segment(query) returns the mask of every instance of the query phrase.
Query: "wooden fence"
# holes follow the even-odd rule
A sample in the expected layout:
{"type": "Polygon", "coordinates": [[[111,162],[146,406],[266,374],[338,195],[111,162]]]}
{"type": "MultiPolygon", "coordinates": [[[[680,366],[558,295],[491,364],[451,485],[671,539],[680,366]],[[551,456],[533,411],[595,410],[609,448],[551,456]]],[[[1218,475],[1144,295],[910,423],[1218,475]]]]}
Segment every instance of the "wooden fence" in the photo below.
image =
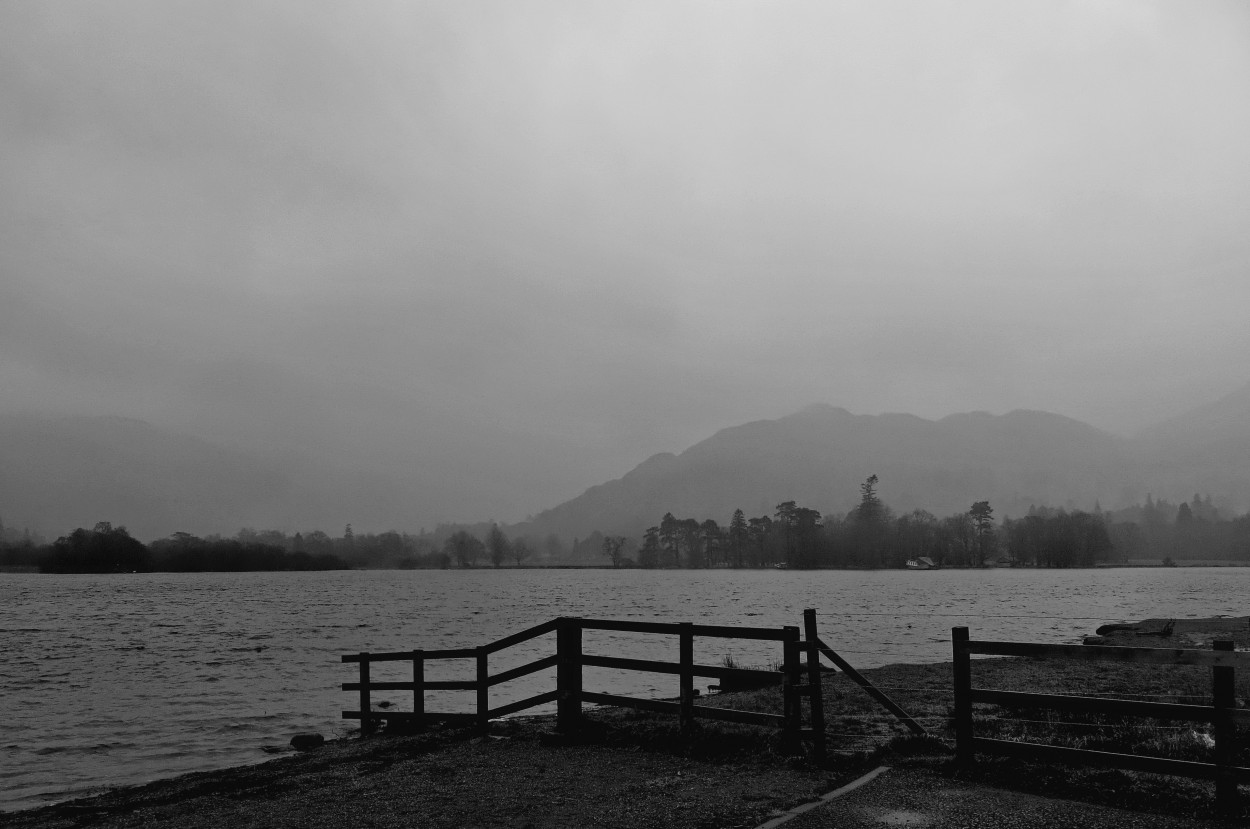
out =
{"type": "Polygon", "coordinates": [[[437,715],[472,721],[484,729],[489,720],[553,702],[557,705],[557,729],[567,733],[577,730],[584,702],[676,714],[684,729],[700,718],[780,728],[787,740],[811,740],[814,757],[824,757],[825,741],[820,653],[841,659],[817,637],[815,610],[804,611],[805,640],[798,625],[776,628],[604,620],[565,617],[555,619],[480,647],[344,655],[343,663],[359,663],[359,681],[342,684],[343,691],[359,691],[359,709],[341,714],[346,719],[360,719],[363,733],[372,732],[379,721],[406,721],[421,725],[427,720],[425,692],[440,690],[476,691],[476,709],[473,714],[437,715]],[[694,677],[736,680],[778,679],[777,671],[696,664],[694,660],[695,639],[739,639],[773,641],[782,644],[783,714],[775,714],[695,705],[694,677]],[[669,662],[587,654],[582,649],[583,632],[588,630],[611,631],[678,636],[679,662],[669,662]],[[678,679],[678,701],[647,699],[584,690],[582,671],[585,666],[676,675],[678,679]],[[493,708],[489,704],[489,690],[496,686],[551,667],[556,667],[556,689],[493,708]],[[555,631],[557,653],[493,675],[489,671],[489,655],[555,631]],[[477,676],[470,681],[432,681],[425,679],[425,665],[432,660],[475,659],[477,676]],[[370,697],[374,691],[412,691],[412,712],[376,710],[370,697]],[[371,664],[397,661],[412,662],[411,681],[372,681],[371,664]],[[808,699],[809,727],[802,726],[802,698],[808,699]]]}
{"type": "Polygon", "coordinates": [[[1230,813],[1238,807],[1237,783],[1250,781],[1250,768],[1236,766],[1237,724],[1250,723],[1250,710],[1235,708],[1235,669],[1250,667],[1250,653],[1234,653],[1232,641],[1215,642],[1212,650],[1123,647],[1088,645],[1058,645],[970,640],[967,627],[952,628],[955,710],[956,757],[962,763],[971,763],[977,752],[1078,765],[1094,765],[1215,781],[1217,806],[1230,813]],[[1035,708],[1212,723],[1214,744],[1212,763],[1198,762],[976,737],[973,732],[972,705],[977,703],[1020,708],[1035,708]],[[1192,705],[972,688],[970,655],[1005,656],[1131,662],[1156,664],[1211,666],[1213,705],[1192,705]]]}

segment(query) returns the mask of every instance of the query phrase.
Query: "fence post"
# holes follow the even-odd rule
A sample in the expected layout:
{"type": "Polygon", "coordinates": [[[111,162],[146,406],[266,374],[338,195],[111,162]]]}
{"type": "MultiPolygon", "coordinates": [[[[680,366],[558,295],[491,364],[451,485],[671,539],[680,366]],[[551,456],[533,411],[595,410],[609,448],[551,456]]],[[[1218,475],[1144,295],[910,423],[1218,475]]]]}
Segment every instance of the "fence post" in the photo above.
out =
{"type": "Polygon", "coordinates": [[[968,648],[969,632],[968,627],[953,627],[952,632],[954,699],[954,723],[956,743],[956,762],[961,765],[971,764],[974,760],[971,691],[971,678],[970,657],[968,648]]]}
{"type": "Polygon", "coordinates": [[[414,729],[424,729],[424,718],[425,693],[424,684],[424,659],[423,650],[414,650],[412,655],[413,697],[414,729]]]}
{"type": "Polygon", "coordinates": [[[485,647],[478,647],[476,651],[476,692],[477,724],[479,729],[484,733],[488,730],[489,716],[489,689],[488,652],[485,647]]]}
{"type": "Polygon", "coordinates": [[[578,728],[581,716],[582,670],[581,659],[581,649],[582,631],[579,619],[565,617],[558,620],[557,633],[557,729],[564,734],[574,733],[578,728]]]}
{"type": "Polygon", "coordinates": [[[801,728],[801,704],[797,694],[797,685],[801,674],[799,649],[800,629],[796,626],[783,626],[783,705],[784,731],[783,740],[788,746],[797,747],[801,728]]]}
{"type": "Polygon", "coordinates": [[[361,651],[359,666],[359,681],[360,685],[359,696],[359,703],[361,719],[361,734],[371,734],[374,729],[374,724],[370,715],[371,711],[370,688],[370,653],[361,651]]]}
{"type": "Polygon", "coordinates": [[[810,703],[811,725],[813,733],[813,757],[818,761],[825,760],[825,724],[824,719],[819,644],[815,609],[805,609],[803,613],[804,619],[804,633],[807,652],[808,683],[810,690],[810,703]]]}
{"type": "Polygon", "coordinates": [[[693,623],[680,623],[679,640],[680,686],[680,726],[683,731],[688,731],[694,726],[694,670],[693,647],[693,623]]]}
{"type": "MultiPolygon", "coordinates": [[[[1236,726],[1231,715],[1232,709],[1236,707],[1234,686],[1235,670],[1233,666],[1212,666],[1212,691],[1214,710],[1214,759],[1216,766],[1216,804],[1219,811],[1225,814],[1235,814],[1238,806],[1237,780],[1233,771],[1236,759],[1236,726]]],[[[1219,651],[1234,651],[1234,642],[1227,640],[1213,641],[1213,649],[1219,651]]]]}

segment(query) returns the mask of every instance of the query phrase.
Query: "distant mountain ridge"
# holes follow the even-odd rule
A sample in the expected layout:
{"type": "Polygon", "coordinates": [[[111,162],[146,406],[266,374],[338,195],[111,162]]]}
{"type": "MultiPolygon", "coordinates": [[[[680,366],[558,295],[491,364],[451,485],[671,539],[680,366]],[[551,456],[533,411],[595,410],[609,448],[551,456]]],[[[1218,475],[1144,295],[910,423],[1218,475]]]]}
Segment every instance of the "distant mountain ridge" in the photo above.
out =
{"type": "Polygon", "coordinates": [[[527,528],[533,532],[583,536],[594,530],[634,535],[669,511],[683,517],[713,518],[724,524],[736,507],[752,515],[771,514],[776,503],[789,499],[825,512],[844,512],[856,504],[859,485],[871,474],[879,475],[881,496],[897,511],[924,508],[939,515],[967,509],[971,502],[991,497],[999,514],[1021,513],[1032,503],[1090,502],[1113,493],[1115,482],[1106,471],[1129,464],[1127,442],[1078,421],[1044,412],[1017,411],[1000,417],[981,412],[953,415],[934,422],[908,414],[856,415],[842,408],[818,406],[775,420],[763,420],[725,429],[678,455],[664,454],[652,457],[621,478],[587,490],[583,495],[536,516],[527,528]]]}
{"type": "Polygon", "coordinates": [[[1207,493],[1232,499],[1235,508],[1245,511],[1250,506],[1250,383],[1218,400],[1198,407],[1185,414],[1144,430],[1134,439],[1134,445],[1147,465],[1149,477],[1161,488],[1165,483],[1172,490],[1182,494],[1207,493]]]}
{"type": "Polygon", "coordinates": [[[1247,385],[1211,403],[1197,407],[1180,416],[1172,418],[1143,430],[1137,437],[1143,442],[1161,444],[1179,444],[1188,449],[1198,448],[1205,445],[1226,445],[1243,441],[1250,426],[1250,382],[1247,385]]]}
{"type": "MultiPolygon", "coordinates": [[[[842,408],[820,404],[774,420],[760,420],[724,429],[678,454],[657,453],[617,479],[600,484],[509,529],[514,533],[584,537],[595,531],[636,536],[667,513],[727,523],[736,507],[752,516],[772,514],[776,504],[789,499],[829,514],[845,512],[857,503],[859,485],[871,474],[879,475],[879,496],[898,513],[922,508],[940,516],[967,509],[974,501],[990,500],[997,517],[1020,516],[1033,504],[1089,509],[1097,502],[1108,509],[1139,502],[1149,494],[1179,502],[1199,493],[1214,495],[1217,506],[1242,513],[1250,507],[1250,385],[1224,398],[1125,439],[1062,415],[1022,409],[1001,415],[970,411],[931,421],[909,414],[856,415],[842,408]]],[[[338,531],[345,525],[415,531],[423,493],[439,482],[395,480],[361,469],[343,469],[288,456],[258,456],[124,418],[0,415],[0,518],[9,527],[27,526],[53,536],[106,520],[126,527],[145,541],[177,531],[232,533],[240,527],[338,531]]]]}
{"type": "Polygon", "coordinates": [[[922,508],[939,516],[966,510],[975,501],[990,500],[997,517],[1022,515],[1033,504],[1084,509],[1129,505],[1152,495],[1182,501],[1197,492],[1214,494],[1226,507],[1241,512],[1250,507],[1250,385],[1245,389],[1132,439],[1115,436],[1072,418],[1040,411],[1018,410],[1001,415],[978,412],[955,414],[933,421],[906,414],[856,415],[842,408],[819,405],[788,416],[724,429],[681,453],[655,455],[619,479],[592,487],[580,496],[537,515],[515,530],[541,535],[584,536],[594,531],[635,536],[669,512],[680,517],[713,518],[724,525],[737,507],[751,516],[771,514],[775,505],[785,499],[826,512],[842,513],[856,506],[859,485],[872,474],[879,476],[879,496],[898,513],[922,508]]]}

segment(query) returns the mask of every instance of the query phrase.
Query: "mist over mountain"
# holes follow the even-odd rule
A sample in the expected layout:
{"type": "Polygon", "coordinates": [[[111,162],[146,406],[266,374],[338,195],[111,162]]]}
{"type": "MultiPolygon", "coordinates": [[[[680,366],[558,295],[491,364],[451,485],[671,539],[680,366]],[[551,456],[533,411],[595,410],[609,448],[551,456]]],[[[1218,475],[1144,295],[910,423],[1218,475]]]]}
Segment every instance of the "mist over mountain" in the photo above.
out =
{"type": "MultiPolygon", "coordinates": [[[[1096,502],[1109,509],[1155,497],[1182,501],[1197,493],[1211,494],[1225,510],[1240,512],[1250,507],[1250,388],[1246,388],[1126,439],[1058,414],[1020,409],[1001,415],[973,411],[930,420],[907,414],[860,415],[822,404],[773,420],[760,420],[721,430],[678,454],[657,453],[617,479],[602,483],[511,528],[514,533],[584,537],[594,531],[635,536],[667,513],[726,521],[737,507],[752,515],[771,514],[777,503],[790,499],[832,515],[856,505],[859,483],[876,473],[882,499],[897,512],[925,509],[939,516],[965,510],[975,501],[990,500],[997,517],[1020,516],[1033,504],[1091,510],[1096,502]]],[[[111,417],[46,417],[29,414],[0,416],[0,517],[8,526],[25,527],[53,536],[105,520],[127,527],[137,538],[154,539],[178,531],[231,534],[241,527],[337,531],[350,522],[358,528],[414,530],[432,525],[428,502],[445,503],[448,491],[471,493],[474,478],[524,480],[524,470],[500,460],[501,468],[454,481],[423,473],[419,467],[332,464],[293,453],[255,453],[164,430],[139,420],[111,417]]]]}
{"type": "Polygon", "coordinates": [[[1196,493],[1210,493],[1223,508],[1241,513],[1250,505],[1250,391],[1249,387],[1130,438],[1115,436],[1073,419],[1047,412],[1019,410],[999,416],[974,411],[930,421],[907,414],[855,415],[841,408],[816,405],[794,415],[725,429],[678,455],[657,454],[620,478],[589,489],[580,496],[534,517],[525,530],[537,534],[583,535],[598,530],[632,535],[658,522],[665,512],[726,522],[734,509],[741,508],[749,515],[770,515],[778,502],[789,499],[827,513],[844,513],[858,502],[858,485],[873,473],[880,478],[879,494],[896,512],[925,509],[939,516],[964,511],[975,501],[990,500],[998,518],[1023,515],[1033,505],[1085,509],[1126,506],[1150,496],[1182,500],[1196,493]]]}
{"type": "Polygon", "coordinates": [[[816,406],[786,417],[727,428],[678,455],[656,455],[618,480],[592,488],[577,498],[535,517],[532,526],[536,532],[583,535],[593,530],[631,534],[657,522],[664,512],[726,521],[736,507],[751,515],[770,515],[778,501],[791,500],[830,513],[845,512],[857,503],[859,484],[871,474],[879,475],[881,497],[896,510],[926,509],[939,515],[966,510],[973,501],[989,498],[999,514],[1022,514],[1030,504],[1092,504],[1096,498],[1132,499],[1121,473],[1133,465],[1128,442],[1074,420],[1045,412],[1017,411],[999,417],[981,412],[951,415],[936,422],[905,414],[855,415],[841,408],[816,406]]]}
{"type": "Polygon", "coordinates": [[[1146,469],[1145,480],[1155,487],[1155,492],[1178,490],[1180,494],[1202,492],[1226,495],[1235,509],[1246,509],[1250,501],[1250,422],[1250,383],[1222,398],[1140,432],[1134,443],[1146,469]]]}
{"type": "Polygon", "coordinates": [[[136,419],[113,417],[46,417],[26,415],[0,415],[0,518],[8,525],[54,536],[103,521],[125,526],[138,539],[155,539],[176,531],[232,533],[244,526],[263,528],[342,527],[342,521],[390,520],[403,514],[390,486],[365,472],[315,465],[295,456],[262,456],[163,430],[136,419]]]}

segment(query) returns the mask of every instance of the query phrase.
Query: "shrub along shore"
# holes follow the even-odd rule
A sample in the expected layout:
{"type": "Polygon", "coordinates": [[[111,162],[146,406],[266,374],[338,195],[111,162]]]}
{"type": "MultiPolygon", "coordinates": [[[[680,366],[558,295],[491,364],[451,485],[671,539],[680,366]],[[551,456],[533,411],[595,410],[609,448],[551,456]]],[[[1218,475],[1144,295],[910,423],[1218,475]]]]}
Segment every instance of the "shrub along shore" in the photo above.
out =
{"type": "MultiPolygon", "coordinates": [[[[1075,769],[1003,759],[981,759],[968,770],[953,765],[951,665],[892,665],[862,672],[924,726],[931,736],[918,739],[842,674],[830,675],[824,682],[829,758],[819,765],[783,746],[775,732],[704,721],[684,734],[673,717],[608,708],[588,711],[584,731],[574,739],[556,734],[551,716],[493,722],[490,735],[444,725],[418,733],[384,733],[366,738],[333,741],[317,750],[256,765],[183,776],[54,806],[4,815],[13,827],[125,826],[222,827],[239,825],[338,827],[347,825],[449,827],[751,827],[834,788],[883,763],[935,778],[1073,799],[1079,804],[1097,804],[1173,816],[1214,817],[1213,786],[1206,782],[1112,770],[1075,769]]],[[[1008,658],[975,660],[972,674],[977,687],[1203,704],[1211,699],[1209,668],[1008,658]]],[[[977,735],[1194,760],[1210,761],[1210,736],[1202,725],[1060,712],[1011,712],[986,706],[976,709],[977,735]]],[[[1167,639],[1123,631],[1107,633],[1106,644],[1209,648],[1213,639],[1232,639],[1240,649],[1250,647],[1250,620],[1179,620],[1167,639]]],[[[699,703],[780,713],[782,696],[776,687],[704,698],[699,703]]],[[[1239,706],[1250,698],[1250,677],[1237,677],[1239,706]]],[[[1237,763],[1250,767],[1250,751],[1242,747],[1237,763]]],[[[873,783],[889,795],[889,775],[873,783]]]]}

